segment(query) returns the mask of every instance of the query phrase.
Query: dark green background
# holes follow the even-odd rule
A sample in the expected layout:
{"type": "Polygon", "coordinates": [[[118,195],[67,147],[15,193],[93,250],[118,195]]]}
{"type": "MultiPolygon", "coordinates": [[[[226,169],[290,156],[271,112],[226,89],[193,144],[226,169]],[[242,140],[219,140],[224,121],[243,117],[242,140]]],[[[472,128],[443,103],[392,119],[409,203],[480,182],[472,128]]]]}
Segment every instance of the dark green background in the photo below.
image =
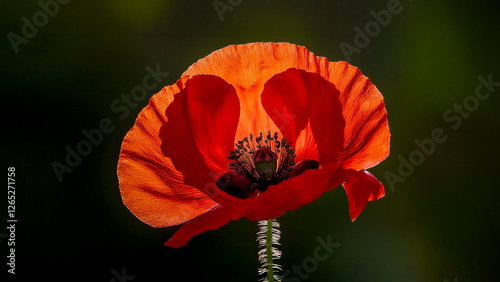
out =
{"type": "MultiPolygon", "coordinates": [[[[361,28],[374,19],[369,11],[386,9],[388,1],[243,1],[221,20],[210,1],[72,1],[59,7],[59,12],[15,53],[7,37],[9,31],[21,35],[22,17],[30,18],[41,9],[36,1],[5,1],[1,2],[0,79],[2,110],[2,170],[15,165],[17,181],[17,279],[29,277],[53,281],[112,281],[112,269],[135,276],[134,281],[256,281],[257,258],[255,237],[256,223],[243,219],[195,237],[187,246],[175,250],[162,246],[177,228],[154,229],[136,219],[121,202],[116,175],[116,165],[122,140],[138,113],[147,103],[147,98],[122,121],[110,108],[112,102],[142,83],[146,67],[160,65],[161,70],[170,73],[161,86],[173,84],[188,66],[215,50],[231,44],[261,41],[289,42],[305,46],[311,51],[332,61],[345,59],[338,45],[342,42],[353,44],[355,25],[361,28]],[[96,128],[104,117],[111,119],[116,127],[60,184],[51,166],[52,161],[64,162],[67,144],[74,148],[84,137],[80,131],[96,128]]],[[[493,1],[401,1],[403,12],[392,16],[391,21],[359,54],[353,54],[351,62],[370,78],[384,95],[392,134],[390,157],[371,170],[387,187],[384,199],[369,204],[354,224],[349,221],[347,196],[340,186],[313,203],[281,216],[283,264],[286,270],[312,256],[319,237],[341,244],[327,260],[319,263],[316,271],[309,273],[308,281],[454,281],[492,281],[498,279],[499,227],[498,117],[499,91],[494,92],[455,130],[442,118],[445,111],[474,93],[480,75],[500,82],[498,5],[493,1]],[[434,128],[442,128],[448,138],[402,183],[397,183],[391,191],[384,173],[398,173],[399,155],[406,159],[417,147],[413,140],[429,138],[434,128]]],[[[2,276],[6,274],[7,240],[0,242],[2,276]]],[[[6,199],[1,199],[2,214],[5,221],[6,199]]],[[[159,87],[148,92],[149,96],[159,91],[159,87]]]]}

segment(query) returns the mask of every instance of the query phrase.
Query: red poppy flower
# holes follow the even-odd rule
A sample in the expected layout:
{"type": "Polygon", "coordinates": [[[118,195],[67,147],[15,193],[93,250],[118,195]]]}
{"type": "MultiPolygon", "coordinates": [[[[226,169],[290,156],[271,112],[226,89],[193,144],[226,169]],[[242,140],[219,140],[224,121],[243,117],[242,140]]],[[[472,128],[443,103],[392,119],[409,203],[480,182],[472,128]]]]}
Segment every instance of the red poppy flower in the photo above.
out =
{"type": "Polygon", "coordinates": [[[313,201],[326,192],[342,184],[348,196],[350,217],[354,221],[368,202],[384,197],[384,186],[367,169],[376,165],[388,156],[390,135],[383,97],[374,85],[356,68],[345,62],[329,62],[325,57],[318,57],[303,47],[287,43],[254,43],[242,45],[232,45],[216,51],[192,65],[175,84],[164,88],[150,99],[149,104],[139,115],[134,126],[124,138],[118,164],[119,183],[123,202],[140,220],[154,227],[166,227],[185,223],[165,245],[175,247],[185,245],[191,237],[208,230],[216,229],[232,220],[242,217],[255,221],[278,217],[287,211],[294,210],[313,201]]]}

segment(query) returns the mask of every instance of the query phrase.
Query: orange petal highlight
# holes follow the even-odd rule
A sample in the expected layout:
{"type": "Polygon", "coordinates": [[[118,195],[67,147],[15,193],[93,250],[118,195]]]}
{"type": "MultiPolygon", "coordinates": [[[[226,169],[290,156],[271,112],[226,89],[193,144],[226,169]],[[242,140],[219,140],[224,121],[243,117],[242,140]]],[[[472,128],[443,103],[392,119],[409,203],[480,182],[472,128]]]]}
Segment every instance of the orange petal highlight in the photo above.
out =
{"type": "Polygon", "coordinates": [[[348,168],[356,170],[368,169],[376,165],[386,158],[389,154],[390,144],[390,134],[384,100],[382,95],[366,76],[362,75],[359,69],[344,62],[339,62],[335,67],[329,69],[329,79],[337,88],[340,92],[340,100],[342,107],[342,114],[345,120],[346,126],[344,132],[344,148],[339,161],[343,163],[344,168],[348,168]]]}

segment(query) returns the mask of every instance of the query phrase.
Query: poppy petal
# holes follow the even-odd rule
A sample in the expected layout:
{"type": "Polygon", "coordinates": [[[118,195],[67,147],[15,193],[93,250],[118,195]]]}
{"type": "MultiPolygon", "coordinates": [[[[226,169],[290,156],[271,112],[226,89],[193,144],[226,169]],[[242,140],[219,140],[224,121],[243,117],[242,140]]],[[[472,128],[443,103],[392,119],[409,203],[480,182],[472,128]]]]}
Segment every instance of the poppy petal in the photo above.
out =
{"type": "MultiPolygon", "coordinates": [[[[294,117],[288,113],[281,107],[277,107],[266,112],[262,106],[261,99],[261,94],[264,88],[264,84],[273,76],[290,68],[304,69],[311,72],[317,72],[322,69],[327,62],[326,58],[317,57],[304,47],[288,43],[257,42],[240,45],[231,45],[214,52],[190,66],[184,75],[209,74],[219,76],[235,87],[241,106],[241,115],[235,140],[240,140],[250,133],[258,134],[269,130],[280,133],[279,125],[293,121],[294,117]]],[[[304,158],[317,159],[317,152],[313,145],[307,146],[309,150],[304,158]]],[[[306,141],[310,145],[313,135],[304,130],[302,138],[297,140],[297,144],[306,141]]]]}
{"type": "Polygon", "coordinates": [[[246,212],[248,205],[230,205],[232,206],[224,207],[218,206],[211,211],[201,215],[195,218],[181,226],[169,240],[165,242],[165,246],[176,248],[186,245],[191,238],[206,231],[218,229],[232,220],[236,220],[242,217],[246,212]]]}
{"type": "MultiPolygon", "coordinates": [[[[317,142],[320,164],[332,161],[342,162],[345,168],[360,169],[369,168],[377,164],[388,156],[390,136],[385,107],[383,98],[374,85],[354,67],[344,62],[329,65],[331,74],[325,78],[314,73],[310,73],[303,70],[291,69],[276,75],[267,82],[262,97],[263,106],[268,112],[275,111],[279,107],[283,107],[284,114],[294,116],[294,121],[280,125],[282,133],[293,141],[295,136],[309,131],[309,124],[312,130],[313,140],[317,142]],[[341,76],[343,80],[333,79],[341,76]],[[337,84],[331,83],[335,80],[337,84]]],[[[310,142],[301,142],[297,140],[297,144],[310,144],[304,148],[297,145],[297,151],[308,150],[312,146],[310,142]]],[[[309,132],[303,136],[310,136],[309,132]]]]}
{"type": "Polygon", "coordinates": [[[311,169],[296,177],[285,181],[275,186],[270,186],[266,192],[262,193],[260,197],[251,198],[252,202],[245,217],[250,220],[255,221],[276,218],[288,211],[295,210],[306,204],[308,204],[319,198],[322,194],[334,188],[342,183],[340,171],[336,163],[331,163],[318,169],[311,169]]]}
{"type": "Polygon", "coordinates": [[[192,65],[183,75],[210,74],[220,77],[235,87],[240,102],[241,110],[241,115],[236,133],[235,140],[240,140],[247,136],[251,133],[256,134],[260,132],[266,133],[268,130],[280,133],[278,128],[270,118],[261,105],[260,96],[265,82],[275,73],[276,59],[270,56],[273,52],[273,44],[257,44],[236,45],[232,45],[216,51],[192,65]]]}
{"type": "Polygon", "coordinates": [[[215,184],[222,174],[229,169],[227,157],[230,151],[234,149],[234,140],[239,114],[239,103],[234,88],[222,79],[211,75],[196,75],[187,80],[185,86],[166,110],[166,116],[169,120],[161,127],[160,136],[162,140],[162,150],[165,155],[170,158],[175,166],[183,175],[185,184],[196,187],[219,203],[224,203],[233,198],[218,189],[215,184]]]}
{"type": "MultiPolygon", "coordinates": [[[[321,164],[326,164],[330,162],[336,162],[342,149],[343,142],[344,120],[342,116],[342,111],[339,99],[339,92],[332,83],[315,73],[310,73],[303,70],[293,69],[289,69],[272,77],[266,84],[262,96],[263,107],[269,112],[276,109],[281,106],[285,111],[289,112],[294,116],[294,120],[288,123],[284,123],[280,128],[284,136],[294,144],[297,138],[304,136],[309,136],[313,135],[317,145],[318,159],[321,164]],[[299,133],[304,130],[311,132],[303,135],[299,133]]],[[[297,156],[312,158],[304,153],[312,150],[314,142],[307,142],[301,141],[296,146],[297,156]]]]}
{"type": "Polygon", "coordinates": [[[330,68],[329,80],[335,85],[340,92],[340,101],[342,105],[342,114],[345,120],[344,140],[343,151],[339,159],[343,164],[344,168],[348,168],[356,170],[368,169],[376,165],[386,158],[389,154],[390,145],[390,134],[385,106],[383,96],[367,77],[362,74],[359,69],[345,62],[337,62],[334,67],[330,68]]]}
{"type": "Polygon", "coordinates": [[[352,222],[358,217],[366,205],[368,201],[373,201],[382,198],[385,194],[383,184],[371,173],[363,170],[359,171],[350,169],[342,171],[342,173],[347,180],[342,184],[348,197],[349,205],[349,211],[352,222]]]}
{"type": "Polygon", "coordinates": [[[299,78],[293,75],[300,70],[290,69],[282,73],[275,75],[266,82],[262,95],[262,103],[264,108],[269,114],[280,129],[283,135],[294,148],[297,156],[295,160],[312,159],[318,159],[318,150],[313,135],[310,122],[310,117],[311,113],[309,105],[309,98],[307,94],[307,90],[301,78],[299,78]]]}
{"type": "Polygon", "coordinates": [[[283,182],[278,185],[270,186],[268,190],[259,196],[243,200],[238,199],[228,206],[219,206],[215,209],[199,216],[193,219],[180,227],[173,237],[168,240],[164,245],[176,248],[183,246],[194,236],[209,230],[214,230],[226,224],[232,220],[236,220],[244,216],[248,219],[254,221],[265,220],[279,217],[287,211],[295,210],[305,204],[311,203],[319,197],[325,192],[332,189],[341,184],[340,175],[337,170],[338,166],[334,163],[320,169],[306,171],[301,175],[292,179],[283,182]]]}
{"type": "Polygon", "coordinates": [[[161,150],[161,140],[159,136],[160,127],[166,122],[165,110],[174,99],[174,94],[179,93],[183,83],[181,79],[177,84],[163,88],[160,92],[152,97],[148,106],[141,111],[134,126],[127,134],[123,141],[119,158],[117,171],[121,195],[124,203],[132,213],[145,223],[155,227],[166,227],[180,224],[208,211],[218,204],[195,188],[184,184],[182,178],[182,174],[175,168],[170,159],[164,156],[161,150]]]}
{"type": "MultiPolygon", "coordinates": [[[[384,103],[382,95],[366,76],[362,75],[359,69],[344,62],[330,62],[324,57],[316,56],[304,47],[288,43],[251,43],[242,45],[231,45],[216,51],[192,65],[183,75],[210,74],[219,76],[235,87],[237,93],[241,103],[241,115],[235,140],[239,140],[251,133],[270,130],[279,132],[282,124],[292,121],[296,116],[281,107],[274,107],[268,110],[266,115],[264,109],[261,105],[260,95],[263,91],[264,85],[271,77],[285,71],[290,68],[294,68],[318,74],[333,84],[339,92],[339,98],[345,123],[343,150],[340,154],[339,160],[343,162],[345,167],[359,170],[373,167],[388,156],[390,136],[384,103]]],[[[301,134],[300,138],[289,135],[288,139],[296,139],[295,147],[301,148],[298,159],[303,158],[315,159],[317,152],[311,132],[307,123],[305,129],[294,133],[301,134]]]]}

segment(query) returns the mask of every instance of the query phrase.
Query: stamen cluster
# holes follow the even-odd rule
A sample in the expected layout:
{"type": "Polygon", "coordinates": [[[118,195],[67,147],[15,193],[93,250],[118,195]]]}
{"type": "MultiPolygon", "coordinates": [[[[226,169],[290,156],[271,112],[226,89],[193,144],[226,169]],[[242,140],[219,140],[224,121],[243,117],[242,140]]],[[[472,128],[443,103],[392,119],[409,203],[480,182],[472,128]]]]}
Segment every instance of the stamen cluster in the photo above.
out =
{"type": "Polygon", "coordinates": [[[279,140],[277,131],[273,136],[269,130],[265,137],[261,131],[259,136],[255,136],[255,141],[253,134],[240,140],[235,143],[236,149],[230,152],[228,159],[233,160],[230,164],[230,168],[240,174],[245,174],[250,181],[257,184],[254,188],[260,191],[265,191],[269,185],[277,184],[289,178],[290,172],[294,169],[296,153],[284,137],[279,140]],[[256,170],[256,162],[271,161],[270,159],[259,159],[260,153],[264,150],[270,150],[271,156],[277,163],[276,169],[269,178],[263,179],[261,174],[256,170]]]}

